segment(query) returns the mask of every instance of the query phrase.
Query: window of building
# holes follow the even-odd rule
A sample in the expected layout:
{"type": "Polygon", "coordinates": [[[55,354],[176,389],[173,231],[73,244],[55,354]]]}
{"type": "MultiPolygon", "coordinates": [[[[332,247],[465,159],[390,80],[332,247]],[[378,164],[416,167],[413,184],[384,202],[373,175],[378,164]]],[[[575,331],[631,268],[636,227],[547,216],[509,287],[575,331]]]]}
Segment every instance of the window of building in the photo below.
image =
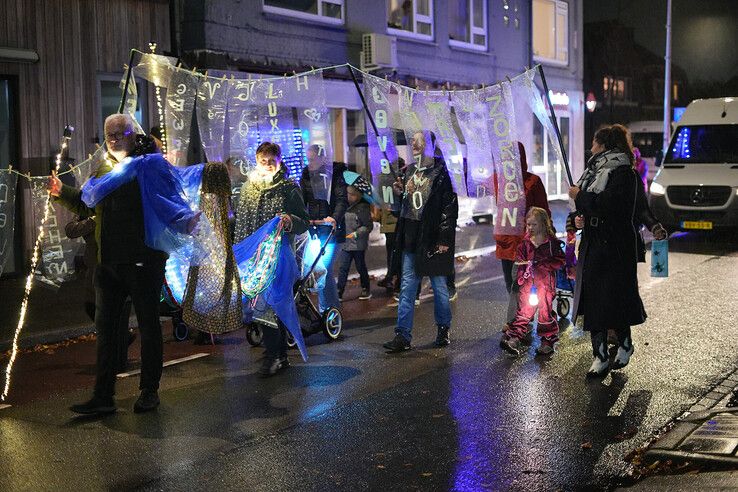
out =
{"type": "Polygon", "coordinates": [[[344,24],[344,0],[264,0],[264,11],[267,12],[291,16],[309,20],[316,20],[333,24],[344,24]]]}
{"type": "Polygon", "coordinates": [[[630,83],[629,79],[609,76],[605,76],[603,79],[603,92],[605,99],[624,100],[630,100],[630,83]]]}
{"type": "Polygon", "coordinates": [[[389,0],[387,4],[388,6],[388,32],[392,34],[403,36],[429,40],[433,39],[434,32],[433,25],[433,0],[389,0]]]}
{"type": "MultiPolygon", "coordinates": [[[[103,74],[98,76],[98,97],[100,112],[100,118],[98,122],[98,130],[97,134],[98,142],[102,143],[104,139],[103,134],[104,121],[107,116],[118,112],[120,102],[122,95],[122,89],[120,85],[122,74],[103,74]]],[[[136,119],[144,130],[148,132],[149,128],[148,124],[147,101],[144,84],[137,82],[136,84],[138,96],[138,102],[136,111],[134,115],[136,119]]]]}
{"type": "Polygon", "coordinates": [[[487,50],[487,0],[450,0],[448,5],[449,7],[449,29],[450,45],[455,46],[466,47],[479,50],[487,50]]]}
{"type": "Polygon", "coordinates": [[[533,0],[532,8],[533,12],[533,52],[535,60],[549,64],[568,65],[568,4],[560,0],[533,0]]]}

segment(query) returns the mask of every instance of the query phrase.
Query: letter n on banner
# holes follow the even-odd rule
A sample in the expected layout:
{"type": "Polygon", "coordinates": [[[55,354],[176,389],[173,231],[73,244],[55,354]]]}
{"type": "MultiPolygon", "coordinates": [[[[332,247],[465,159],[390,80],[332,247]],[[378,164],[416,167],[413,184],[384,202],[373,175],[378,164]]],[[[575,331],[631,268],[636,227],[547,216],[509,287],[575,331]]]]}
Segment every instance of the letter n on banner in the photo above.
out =
{"type": "Polygon", "coordinates": [[[497,213],[495,217],[495,234],[521,235],[524,230],[524,217],[526,205],[516,130],[515,111],[511,89],[509,83],[504,82],[484,90],[483,99],[487,107],[488,133],[495,165],[497,213]]]}

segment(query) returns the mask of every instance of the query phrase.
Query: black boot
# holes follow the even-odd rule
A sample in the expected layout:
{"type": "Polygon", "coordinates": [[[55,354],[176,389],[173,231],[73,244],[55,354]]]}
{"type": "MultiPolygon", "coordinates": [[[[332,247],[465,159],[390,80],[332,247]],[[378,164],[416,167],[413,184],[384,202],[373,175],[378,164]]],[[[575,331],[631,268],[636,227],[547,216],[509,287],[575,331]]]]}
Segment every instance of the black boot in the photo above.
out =
{"type": "Polygon", "coordinates": [[[605,375],[609,369],[609,357],[606,340],[607,335],[607,331],[599,331],[595,332],[591,332],[591,337],[594,359],[592,364],[587,373],[587,377],[601,377],[605,375]]]}
{"type": "Polygon", "coordinates": [[[444,347],[450,345],[450,339],[449,335],[450,327],[445,325],[438,325],[437,337],[434,343],[434,347],[444,347]]]}

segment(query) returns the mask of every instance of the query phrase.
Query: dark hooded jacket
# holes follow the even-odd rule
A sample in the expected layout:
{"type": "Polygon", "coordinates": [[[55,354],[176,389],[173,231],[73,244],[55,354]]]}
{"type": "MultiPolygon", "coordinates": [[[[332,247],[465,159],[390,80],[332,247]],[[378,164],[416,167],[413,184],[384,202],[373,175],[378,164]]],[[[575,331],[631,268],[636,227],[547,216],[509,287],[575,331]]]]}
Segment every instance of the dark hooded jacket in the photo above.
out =
{"type": "MultiPolygon", "coordinates": [[[[525,196],[526,200],[526,214],[531,207],[538,207],[544,209],[551,217],[546,190],[540,178],[536,175],[527,171],[527,159],[525,149],[522,143],[518,142],[521,166],[523,175],[525,196]]],[[[507,235],[495,234],[496,250],[497,259],[514,260],[517,249],[524,237],[524,231],[519,235],[507,235]]],[[[495,175],[495,190],[497,190],[497,180],[495,175]]]]}

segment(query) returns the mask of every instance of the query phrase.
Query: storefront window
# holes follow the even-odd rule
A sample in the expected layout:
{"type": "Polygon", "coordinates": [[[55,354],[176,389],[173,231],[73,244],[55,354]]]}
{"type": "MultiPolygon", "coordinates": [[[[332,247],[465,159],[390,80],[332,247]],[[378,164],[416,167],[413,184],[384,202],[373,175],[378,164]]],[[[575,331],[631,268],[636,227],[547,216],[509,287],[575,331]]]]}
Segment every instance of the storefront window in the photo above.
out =
{"type": "Polygon", "coordinates": [[[358,147],[350,145],[358,136],[366,133],[363,112],[362,110],[346,110],[346,139],[348,146],[347,163],[356,166],[356,172],[368,177],[370,173],[367,156],[367,147],[358,147]]]}

